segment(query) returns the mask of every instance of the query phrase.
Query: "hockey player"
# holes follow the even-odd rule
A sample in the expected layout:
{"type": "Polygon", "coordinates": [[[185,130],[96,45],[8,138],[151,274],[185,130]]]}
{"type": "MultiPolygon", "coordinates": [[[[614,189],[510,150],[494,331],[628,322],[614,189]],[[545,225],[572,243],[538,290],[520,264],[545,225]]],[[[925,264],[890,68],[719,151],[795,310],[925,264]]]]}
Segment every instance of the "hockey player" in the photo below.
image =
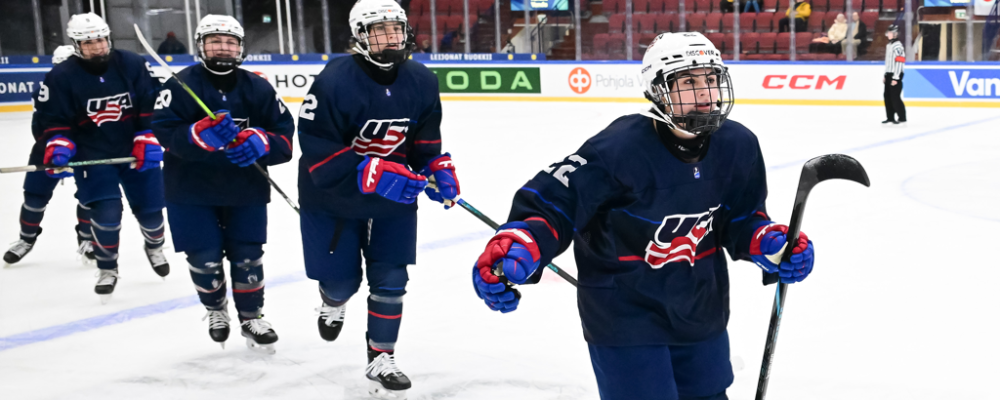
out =
{"type": "Polygon", "coordinates": [[[767,256],[780,254],[786,240],[787,227],[770,221],[765,209],[766,189],[765,167],[756,136],[741,124],[727,119],[733,100],[729,75],[717,49],[701,33],[663,33],[652,42],[643,60],[642,74],[646,84],[646,95],[655,105],[647,112],[621,117],[597,135],[586,141],[577,152],[543,170],[516,193],[508,222],[500,227],[476,262],[472,273],[475,290],[491,309],[509,313],[517,308],[521,294],[504,283],[524,284],[538,282],[543,266],[575,242],[574,252],[579,270],[578,304],[601,399],[726,399],[725,390],[733,381],[726,327],[729,313],[729,281],[723,247],[734,260],[752,260],[765,271],[765,283],[802,281],[812,270],[813,245],[802,233],[790,263],[774,264],[767,256]]]}
{"type": "Polygon", "coordinates": [[[263,167],[285,163],[291,159],[294,124],[291,114],[268,81],[238,67],[245,58],[244,30],[235,18],[223,15],[207,15],[197,24],[196,39],[201,63],[186,68],[177,75],[216,114],[214,121],[174,79],[165,83],[155,107],[153,131],[168,150],[164,158],[164,175],[168,216],[175,250],[185,253],[198,295],[208,311],[209,333],[212,339],[223,346],[230,332],[225,271],[223,267],[223,256],[229,260],[233,295],[242,333],[250,348],[272,353],[278,336],[261,314],[264,300],[263,248],[267,234],[267,204],[271,200],[268,180],[253,164],[263,167]]]}
{"type": "Polygon", "coordinates": [[[404,12],[393,0],[361,0],[352,7],[348,23],[357,42],[355,56],[332,59],[318,76],[306,96],[299,115],[299,138],[303,153],[299,167],[302,236],[307,277],[318,281],[322,302],[318,324],[321,338],[333,342],[343,327],[346,303],[361,287],[363,254],[369,287],[367,332],[369,392],[376,397],[404,398],[412,382],[395,364],[394,351],[402,314],[408,265],[416,262],[416,198],[428,183],[424,175],[434,176],[443,193],[436,200],[456,198],[460,189],[449,153],[441,154],[441,109],[437,77],[421,64],[406,61],[415,43],[404,12]]]}
{"type": "MultiPolygon", "coordinates": [[[[61,179],[73,176],[71,171],[47,171],[27,172],[24,183],[24,201],[20,213],[20,237],[5,254],[3,259],[8,265],[17,263],[25,257],[33,248],[38,236],[42,231],[40,225],[47,205],[53,194],[54,190],[61,179]]],[[[76,227],[78,252],[87,261],[94,261],[90,223],[89,208],[79,203],[76,211],[78,223],[76,227]]],[[[48,139],[55,134],[43,135],[37,111],[33,113],[31,127],[35,142],[29,156],[28,165],[42,164],[48,139]]],[[[75,51],[74,46],[66,45],[57,47],[53,54],[52,62],[55,66],[73,56],[75,51]]],[[[47,87],[41,86],[33,95],[33,104],[37,103],[40,96],[47,101],[50,95],[47,87]]]]}
{"type": "Polygon", "coordinates": [[[93,160],[131,156],[137,159],[132,164],[94,165],[75,169],[74,175],[77,185],[77,197],[81,204],[90,208],[91,230],[99,272],[95,290],[105,302],[113,292],[118,280],[119,235],[123,208],[119,184],[123,187],[132,210],[144,234],[146,255],[155,273],[164,278],[169,272],[169,265],[162,251],[164,226],[163,213],[163,180],[159,166],[163,151],[150,130],[150,119],[159,82],[144,59],[131,52],[113,49],[108,25],[98,15],[87,13],[72,16],[67,25],[67,35],[73,40],[76,56],[54,67],[46,76],[44,83],[49,96],[39,96],[36,108],[44,135],[51,135],[46,144],[43,160],[45,164],[64,165],[70,160],[93,160]]]}

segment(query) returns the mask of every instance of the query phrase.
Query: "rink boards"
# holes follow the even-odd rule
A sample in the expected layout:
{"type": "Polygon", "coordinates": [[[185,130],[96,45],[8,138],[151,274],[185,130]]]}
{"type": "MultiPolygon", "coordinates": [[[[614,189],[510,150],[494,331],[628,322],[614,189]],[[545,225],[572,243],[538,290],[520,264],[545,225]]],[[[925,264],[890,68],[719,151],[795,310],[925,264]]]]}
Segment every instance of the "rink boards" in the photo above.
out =
{"type": "MultiPolygon", "coordinates": [[[[424,62],[438,77],[443,100],[482,101],[634,102],[646,103],[639,62],[600,62],[516,61],[424,62]]],[[[728,62],[737,103],[750,104],[844,106],[882,106],[884,68],[881,63],[807,62],[728,62]]],[[[918,66],[906,68],[904,76],[904,97],[909,107],[977,107],[1000,108],[1000,63],[922,63],[918,66]]],[[[301,102],[316,76],[325,66],[324,60],[288,63],[247,61],[242,67],[267,79],[287,102],[301,102]]],[[[0,112],[16,112],[31,111],[30,94],[38,88],[50,66],[0,66],[0,112]]],[[[159,76],[168,75],[159,67],[153,67],[159,76]]],[[[189,64],[174,64],[174,69],[180,70],[189,64]]]]}

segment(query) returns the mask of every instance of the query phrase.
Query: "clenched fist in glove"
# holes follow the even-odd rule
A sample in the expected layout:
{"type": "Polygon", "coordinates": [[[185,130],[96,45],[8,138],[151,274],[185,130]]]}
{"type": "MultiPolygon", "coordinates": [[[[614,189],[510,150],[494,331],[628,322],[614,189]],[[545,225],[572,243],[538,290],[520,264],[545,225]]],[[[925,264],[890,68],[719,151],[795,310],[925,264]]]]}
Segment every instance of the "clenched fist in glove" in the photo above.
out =
{"type": "Polygon", "coordinates": [[[357,167],[358,173],[358,186],[362,193],[367,194],[376,193],[390,200],[405,204],[410,204],[414,202],[419,194],[427,185],[427,181],[425,177],[412,172],[404,165],[379,158],[366,157],[357,167]]]}
{"type": "MultiPolygon", "coordinates": [[[[76,154],[75,143],[71,140],[61,135],[56,135],[47,141],[43,161],[43,163],[47,165],[64,166],[68,164],[70,159],[76,154]]],[[[50,169],[46,169],[46,173],[49,177],[59,179],[72,177],[73,173],[69,171],[61,169],[57,170],[50,169]]]]}
{"type": "MultiPolygon", "coordinates": [[[[441,203],[445,203],[444,200],[452,200],[456,198],[461,194],[460,187],[453,162],[450,157],[449,152],[432,159],[425,168],[419,174],[430,177],[433,176],[438,189],[428,188],[424,189],[427,195],[431,200],[441,203]]],[[[451,208],[446,203],[445,209],[451,208]]]]}
{"type": "Polygon", "coordinates": [[[517,308],[521,294],[515,289],[505,284],[500,277],[495,274],[493,270],[502,271],[502,276],[512,283],[517,284],[525,284],[538,268],[541,255],[536,242],[530,232],[526,223],[519,221],[503,224],[498,230],[496,234],[488,243],[485,250],[479,257],[473,269],[473,282],[477,295],[493,310],[505,313],[513,311],[517,308]]]}
{"type": "Polygon", "coordinates": [[[135,134],[133,141],[133,147],[132,156],[136,159],[130,166],[140,172],[159,167],[163,159],[163,151],[161,146],[151,130],[145,130],[135,134]]]}
{"type": "Polygon", "coordinates": [[[245,167],[251,165],[258,159],[269,153],[269,141],[263,129],[259,128],[248,128],[238,133],[234,141],[228,145],[226,154],[231,162],[241,167],[245,167]]]}
{"type": "Polygon", "coordinates": [[[814,261],[814,249],[813,244],[804,232],[800,232],[797,243],[793,244],[793,254],[788,262],[781,261],[787,241],[788,226],[780,225],[772,222],[757,229],[751,242],[750,247],[751,258],[756,264],[769,273],[778,273],[781,282],[787,284],[799,282],[805,279],[812,272],[814,261]]]}
{"type": "Polygon", "coordinates": [[[210,152],[220,150],[224,150],[229,143],[236,137],[240,130],[235,124],[227,110],[220,110],[215,113],[216,119],[211,119],[211,117],[206,117],[190,126],[190,133],[188,137],[189,142],[194,144],[203,149],[210,152]]]}

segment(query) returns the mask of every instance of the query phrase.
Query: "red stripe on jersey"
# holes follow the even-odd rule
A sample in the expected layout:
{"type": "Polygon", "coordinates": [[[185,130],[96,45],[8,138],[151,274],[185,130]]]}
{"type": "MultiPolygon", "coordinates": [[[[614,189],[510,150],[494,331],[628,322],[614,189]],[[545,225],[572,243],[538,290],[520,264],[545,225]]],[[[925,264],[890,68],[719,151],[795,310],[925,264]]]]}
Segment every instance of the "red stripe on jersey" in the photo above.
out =
{"type": "Polygon", "coordinates": [[[252,293],[263,289],[265,287],[263,286],[260,287],[252,289],[233,289],[233,293],[252,293]]]}
{"type": "Polygon", "coordinates": [[[311,173],[316,169],[324,164],[328,162],[332,159],[350,150],[350,148],[345,148],[341,150],[328,157],[320,162],[316,164],[315,164],[309,168],[309,172],[311,173]]]}
{"type": "Polygon", "coordinates": [[[619,257],[619,261],[621,262],[636,261],[643,261],[643,258],[639,256],[622,256],[624,257],[619,257]]]}
{"type": "Polygon", "coordinates": [[[70,128],[68,127],[54,127],[52,128],[51,128],[44,130],[44,133],[54,132],[55,131],[70,130],[70,128]]]}
{"type": "Polygon", "coordinates": [[[20,220],[21,224],[22,224],[30,226],[38,226],[41,224],[39,223],[28,223],[22,219],[20,220]]]}
{"type": "Polygon", "coordinates": [[[431,141],[423,140],[417,140],[419,141],[415,141],[414,144],[430,144],[441,143],[441,140],[435,140],[431,141]]]}
{"type": "Polygon", "coordinates": [[[378,318],[387,319],[397,319],[401,318],[401,314],[397,315],[384,315],[376,313],[373,312],[369,310],[368,312],[369,314],[378,318]]]}
{"type": "Polygon", "coordinates": [[[695,260],[699,260],[715,253],[717,249],[718,248],[713,248],[711,249],[706,251],[695,256],[695,260]]]}
{"type": "Polygon", "coordinates": [[[404,158],[406,158],[406,155],[402,153],[398,152],[394,152],[390,154],[393,155],[395,155],[404,158]]]}
{"type": "Polygon", "coordinates": [[[539,217],[533,217],[525,219],[525,222],[532,221],[540,221],[546,225],[556,240],[559,240],[558,234],[556,230],[550,225],[548,221],[543,218],[539,217]]]}

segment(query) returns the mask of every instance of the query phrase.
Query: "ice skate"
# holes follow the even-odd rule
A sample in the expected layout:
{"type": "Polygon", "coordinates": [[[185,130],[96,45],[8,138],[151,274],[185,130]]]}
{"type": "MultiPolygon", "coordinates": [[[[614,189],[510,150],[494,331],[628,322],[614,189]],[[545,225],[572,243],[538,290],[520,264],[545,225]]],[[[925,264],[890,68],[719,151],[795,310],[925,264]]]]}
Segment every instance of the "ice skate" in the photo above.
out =
{"type": "Polygon", "coordinates": [[[99,278],[95,286],[94,290],[101,298],[102,304],[106,304],[111,298],[116,286],[119,276],[116,269],[99,269],[97,276],[99,278]]]}
{"type": "Polygon", "coordinates": [[[90,239],[86,239],[78,235],[78,251],[77,249],[78,259],[85,264],[93,264],[96,260],[93,248],[93,243],[90,239]]]}
{"type": "Polygon", "coordinates": [[[394,354],[390,352],[382,352],[374,350],[369,347],[368,352],[369,363],[366,369],[366,376],[370,380],[369,387],[369,394],[374,397],[379,399],[406,400],[406,392],[411,386],[411,382],[408,377],[399,370],[394,361],[394,354]]]}
{"type": "Polygon", "coordinates": [[[170,273],[170,266],[162,250],[162,247],[151,249],[147,247],[145,251],[150,264],[156,274],[164,279],[170,273]]]}
{"type": "Polygon", "coordinates": [[[11,247],[5,254],[3,258],[6,267],[15,264],[24,258],[33,248],[35,242],[28,242],[22,239],[20,239],[15,242],[13,242],[11,247]]]}
{"type": "Polygon", "coordinates": [[[225,349],[225,342],[228,338],[230,333],[230,326],[229,322],[231,319],[224,305],[222,310],[213,310],[209,309],[202,320],[209,319],[209,334],[212,340],[220,344],[223,349],[225,349]]]}
{"type": "Polygon", "coordinates": [[[325,303],[316,309],[320,314],[317,322],[321,338],[326,341],[331,342],[337,339],[341,331],[346,313],[346,304],[336,307],[327,305],[325,303]]]}
{"type": "Polygon", "coordinates": [[[243,321],[241,325],[242,334],[247,340],[247,347],[254,351],[260,352],[266,354],[275,354],[274,343],[278,340],[278,336],[269,323],[260,318],[256,318],[243,321]]]}

